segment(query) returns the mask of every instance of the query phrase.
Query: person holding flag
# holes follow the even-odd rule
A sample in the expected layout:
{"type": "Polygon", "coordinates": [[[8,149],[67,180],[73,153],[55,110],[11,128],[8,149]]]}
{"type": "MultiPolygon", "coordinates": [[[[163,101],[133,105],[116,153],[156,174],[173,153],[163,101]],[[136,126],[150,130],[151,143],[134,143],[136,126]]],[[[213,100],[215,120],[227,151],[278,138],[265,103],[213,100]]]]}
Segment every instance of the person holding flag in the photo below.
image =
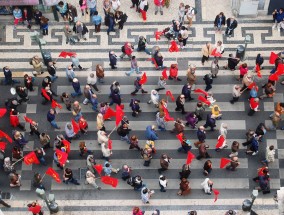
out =
{"type": "Polygon", "coordinates": [[[26,131],[25,127],[19,122],[19,115],[20,113],[16,110],[15,109],[11,109],[10,114],[10,122],[11,126],[15,128],[16,127],[20,128],[21,130],[26,131]]]}
{"type": "Polygon", "coordinates": [[[80,185],[80,184],[73,176],[73,171],[71,169],[67,168],[65,170],[64,168],[63,181],[66,185],[67,184],[70,182],[76,185],[80,185]]]}
{"type": "MultiPolygon", "coordinates": [[[[143,81],[143,82],[145,81],[141,78],[139,77],[138,76],[134,82],[135,90],[130,94],[133,96],[135,96],[138,91],[141,90],[142,94],[145,94],[149,92],[146,91],[142,88],[144,83],[140,83],[143,81]]],[[[143,77],[145,73],[144,73],[142,77],[143,77]]]]}

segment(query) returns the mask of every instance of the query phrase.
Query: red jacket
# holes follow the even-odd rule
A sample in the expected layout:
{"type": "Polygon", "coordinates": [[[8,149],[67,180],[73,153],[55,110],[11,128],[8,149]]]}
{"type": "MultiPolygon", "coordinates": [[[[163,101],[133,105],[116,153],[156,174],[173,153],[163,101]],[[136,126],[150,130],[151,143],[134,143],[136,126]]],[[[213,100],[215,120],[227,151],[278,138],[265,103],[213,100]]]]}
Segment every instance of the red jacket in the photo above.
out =
{"type": "Polygon", "coordinates": [[[32,212],[34,214],[38,214],[41,210],[41,206],[39,205],[35,205],[37,206],[31,207],[30,206],[28,210],[32,212]]]}
{"type": "Polygon", "coordinates": [[[87,122],[79,121],[79,128],[82,130],[87,128],[88,127],[88,123],[87,122]]]}
{"type": "Polygon", "coordinates": [[[18,115],[12,115],[12,110],[10,113],[10,122],[11,126],[16,127],[19,125],[19,119],[18,115]]]}
{"type": "Polygon", "coordinates": [[[131,55],[133,51],[131,46],[126,45],[129,43],[127,42],[126,44],[125,42],[124,49],[126,55],[131,55]]]}
{"type": "Polygon", "coordinates": [[[241,66],[239,67],[240,73],[240,75],[244,75],[248,72],[248,68],[244,68],[241,66]]]}
{"type": "Polygon", "coordinates": [[[168,76],[175,78],[178,76],[178,68],[176,65],[174,68],[170,67],[170,75],[168,76]]]}
{"type": "Polygon", "coordinates": [[[162,6],[161,5],[163,6],[165,4],[165,0],[159,1],[161,0],[154,0],[154,4],[158,6],[162,6]]]}
{"type": "Polygon", "coordinates": [[[251,109],[255,109],[258,108],[259,104],[259,102],[256,102],[254,99],[256,98],[251,98],[250,101],[250,105],[251,109]]]}

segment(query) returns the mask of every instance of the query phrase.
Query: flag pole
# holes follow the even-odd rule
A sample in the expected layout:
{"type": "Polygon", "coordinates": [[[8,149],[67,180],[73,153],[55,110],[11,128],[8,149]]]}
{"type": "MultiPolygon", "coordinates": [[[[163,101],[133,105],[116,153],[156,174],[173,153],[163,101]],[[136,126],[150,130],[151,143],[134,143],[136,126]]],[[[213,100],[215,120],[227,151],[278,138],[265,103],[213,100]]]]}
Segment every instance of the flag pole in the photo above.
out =
{"type": "Polygon", "coordinates": [[[112,130],[108,136],[109,138],[110,136],[114,131],[117,127],[115,126],[112,130]]]}
{"type": "Polygon", "coordinates": [[[19,159],[14,163],[11,165],[13,166],[17,163],[24,159],[24,155],[21,159],[19,159]]]}
{"type": "Polygon", "coordinates": [[[41,179],[42,181],[46,175],[46,172],[45,172],[41,179]]]}

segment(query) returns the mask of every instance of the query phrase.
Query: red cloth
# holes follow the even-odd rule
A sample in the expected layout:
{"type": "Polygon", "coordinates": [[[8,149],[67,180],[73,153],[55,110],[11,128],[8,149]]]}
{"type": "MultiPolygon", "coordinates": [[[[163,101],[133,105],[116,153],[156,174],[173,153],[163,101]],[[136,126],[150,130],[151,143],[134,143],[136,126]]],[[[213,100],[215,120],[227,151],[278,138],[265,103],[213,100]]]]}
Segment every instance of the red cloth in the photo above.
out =
{"type": "Polygon", "coordinates": [[[176,135],[177,139],[182,143],[183,143],[183,133],[179,133],[181,134],[176,135]]]}
{"type": "Polygon", "coordinates": [[[259,102],[257,102],[253,99],[255,98],[250,98],[250,105],[251,109],[255,109],[259,106],[259,102]]]}
{"type": "Polygon", "coordinates": [[[165,112],[164,110],[165,114],[165,117],[164,118],[166,122],[170,121],[174,121],[174,118],[170,116],[168,111],[167,108],[165,112]]]}
{"type": "Polygon", "coordinates": [[[62,144],[65,146],[67,154],[68,153],[69,153],[71,149],[70,148],[70,142],[67,140],[62,140],[62,144]]]}
{"type": "Polygon", "coordinates": [[[279,77],[277,73],[273,73],[275,74],[271,74],[269,77],[269,80],[274,81],[278,81],[279,79],[279,77]]]}
{"type": "Polygon", "coordinates": [[[61,183],[61,181],[59,175],[53,168],[49,167],[46,172],[46,174],[51,176],[57,183],[61,183]]]}
{"type": "Polygon", "coordinates": [[[217,48],[216,48],[212,50],[211,55],[217,57],[222,57],[222,54],[218,52],[216,52],[217,50],[217,48]]]}
{"type": "Polygon", "coordinates": [[[166,96],[169,96],[173,102],[174,100],[175,102],[175,100],[174,96],[173,96],[171,91],[169,90],[166,91],[166,96]]]}
{"type": "Polygon", "coordinates": [[[119,179],[108,176],[101,176],[101,182],[105,184],[110,185],[113,187],[117,187],[118,183],[118,180],[119,179]]]}
{"type": "Polygon", "coordinates": [[[28,116],[24,116],[25,121],[31,124],[33,121],[32,119],[27,117],[28,116]]]}
{"type": "Polygon", "coordinates": [[[116,105],[116,128],[118,126],[122,119],[124,115],[124,113],[120,106],[118,105],[116,105]]]}
{"type": "Polygon", "coordinates": [[[116,112],[112,109],[109,107],[106,111],[103,117],[104,119],[108,119],[112,117],[115,117],[116,116],[116,112]]]}
{"type": "Polygon", "coordinates": [[[63,109],[61,108],[63,107],[54,100],[52,100],[51,106],[54,110],[57,106],[59,109],[63,109]]]}
{"type": "Polygon", "coordinates": [[[147,12],[143,10],[140,9],[140,11],[142,15],[142,18],[145,22],[147,19],[147,12]]]}
{"type": "Polygon", "coordinates": [[[103,166],[100,164],[96,164],[98,165],[94,165],[94,167],[98,173],[100,176],[103,169],[103,166]]]}
{"type": "Polygon", "coordinates": [[[164,5],[165,1],[166,0],[159,1],[161,0],[154,0],[154,4],[158,6],[160,6],[164,5]]]}
{"type": "Polygon", "coordinates": [[[276,75],[280,76],[284,74],[284,64],[280,64],[277,66],[277,70],[275,74],[278,74],[276,75]]]}
{"type": "Polygon", "coordinates": [[[176,42],[173,40],[172,42],[171,40],[171,45],[169,49],[170,52],[179,52],[179,49],[176,42]]]}
{"type": "Polygon", "coordinates": [[[11,110],[10,115],[10,123],[12,127],[17,127],[20,123],[19,124],[19,119],[18,115],[12,115],[13,110],[12,112],[11,110]]]}
{"type": "Polygon", "coordinates": [[[220,167],[221,169],[225,167],[227,164],[231,162],[231,160],[226,158],[221,158],[220,163],[220,167]]]}
{"type": "Polygon", "coordinates": [[[215,202],[216,202],[218,198],[218,196],[220,193],[218,190],[214,189],[212,189],[212,190],[214,194],[214,198],[215,196],[214,201],[215,202]]]}
{"type": "Polygon", "coordinates": [[[24,162],[26,165],[30,165],[34,163],[35,164],[40,164],[40,163],[34,151],[33,151],[28,154],[24,156],[24,162]]]}
{"type": "Polygon", "coordinates": [[[6,148],[6,143],[4,142],[0,142],[0,150],[4,151],[6,148]]]}
{"type": "Polygon", "coordinates": [[[13,141],[9,135],[8,135],[4,132],[0,130],[0,137],[5,137],[11,144],[13,141]]]}
{"type": "Polygon", "coordinates": [[[162,72],[162,76],[167,80],[168,79],[167,70],[168,69],[164,69],[162,72]]]}
{"type": "Polygon", "coordinates": [[[144,72],[139,82],[140,85],[142,85],[146,83],[147,81],[147,76],[145,72],[144,72]]]}
{"type": "Polygon", "coordinates": [[[68,55],[70,57],[76,55],[76,53],[74,52],[68,52],[62,51],[59,55],[58,57],[61,57],[66,58],[68,55]]]}
{"type": "Polygon", "coordinates": [[[41,91],[42,94],[44,98],[45,98],[49,101],[50,101],[50,97],[47,93],[45,89],[42,88],[41,91]]]}
{"type": "Polygon", "coordinates": [[[79,128],[82,129],[82,130],[87,128],[88,126],[88,125],[87,121],[83,121],[79,120],[79,128]]]}
{"type": "Polygon", "coordinates": [[[195,155],[189,151],[188,152],[187,157],[186,164],[190,164],[195,157],[195,155]]]}
{"type": "Polygon", "coordinates": [[[263,167],[258,169],[258,176],[264,176],[265,175],[263,171],[265,171],[263,170],[268,168],[265,166],[263,167]]]}
{"type": "Polygon", "coordinates": [[[18,25],[19,20],[21,22],[23,22],[23,19],[22,18],[18,19],[15,18],[14,21],[14,25],[18,25]]]}
{"type": "Polygon", "coordinates": [[[208,101],[205,97],[201,96],[199,96],[198,99],[199,101],[204,103],[208,105],[209,107],[211,105],[210,101],[208,101]]]}
{"type": "Polygon", "coordinates": [[[248,68],[243,68],[242,65],[239,67],[240,75],[244,75],[248,72],[248,68]]]}
{"type": "Polygon", "coordinates": [[[256,72],[259,72],[261,70],[259,64],[256,64],[256,70],[255,68],[256,72]]]}
{"type": "Polygon", "coordinates": [[[124,46],[125,54],[127,55],[131,55],[133,51],[131,46],[126,45],[129,43],[127,41],[124,46]]]}
{"type": "Polygon", "coordinates": [[[223,143],[224,143],[225,139],[223,135],[219,135],[217,143],[215,147],[217,149],[221,147],[222,147],[223,143]]]}
{"type": "Polygon", "coordinates": [[[78,124],[76,123],[74,119],[72,119],[71,122],[73,127],[74,133],[78,134],[77,133],[79,132],[80,128],[78,124]]]}
{"type": "Polygon", "coordinates": [[[68,154],[67,153],[60,150],[56,149],[56,154],[58,159],[58,163],[59,161],[60,165],[64,165],[66,162],[68,158],[68,154]]]}
{"type": "Polygon", "coordinates": [[[112,140],[110,138],[108,141],[108,147],[111,151],[112,149],[112,140]]]}
{"type": "Polygon", "coordinates": [[[170,67],[170,71],[168,72],[170,72],[169,76],[173,78],[177,78],[178,74],[178,68],[176,65],[174,68],[170,67]]]}
{"type": "Polygon", "coordinates": [[[197,93],[201,93],[205,95],[206,96],[208,96],[208,93],[207,92],[203,90],[198,88],[199,89],[195,89],[194,92],[197,93]]]}
{"type": "Polygon", "coordinates": [[[253,87],[257,86],[255,82],[254,82],[250,84],[247,88],[251,90],[253,87]]]}
{"type": "Polygon", "coordinates": [[[39,205],[35,205],[37,206],[31,207],[30,206],[28,210],[32,212],[34,214],[38,214],[41,210],[41,206],[39,205]]]}
{"type": "Polygon", "coordinates": [[[270,55],[269,62],[270,64],[274,64],[276,59],[278,58],[278,55],[273,52],[272,51],[270,55]]]}
{"type": "Polygon", "coordinates": [[[0,119],[2,117],[6,114],[7,110],[6,108],[0,108],[0,119]]]}
{"type": "Polygon", "coordinates": [[[162,34],[163,36],[163,32],[156,31],[155,34],[155,38],[157,42],[158,39],[159,41],[162,34]]]}

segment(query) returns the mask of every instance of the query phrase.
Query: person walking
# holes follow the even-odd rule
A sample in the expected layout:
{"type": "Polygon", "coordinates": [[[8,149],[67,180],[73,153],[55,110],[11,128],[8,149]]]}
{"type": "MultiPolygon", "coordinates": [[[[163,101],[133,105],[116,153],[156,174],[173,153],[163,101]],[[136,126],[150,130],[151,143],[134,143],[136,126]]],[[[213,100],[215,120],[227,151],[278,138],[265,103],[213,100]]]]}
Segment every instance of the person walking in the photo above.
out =
{"type": "Polygon", "coordinates": [[[73,88],[75,92],[71,93],[71,95],[74,99],[74,97],[82,95],[80,84],[79,80],[77,78],[73,78],[72,85],[73,88]]]}
{"type": "Polygon", "coordinates": [[[80,63],[79,59],[75,53],[74,55],[70,56],[72,62],[71,66],[73,70],[74,66],[75,68],[79,68],[79,70],[83,70],[83,68],[80,64],[80,63]]]}
{"type": "Polygon", "coordinates": [[[238,23],[235,19],[235,17],[231,16],[233,17],[228,18],[226,22],[227,26],[225,33],[225,35],[229,37],[230,39],[233,33],[235,28],[237,28],[238,24],[238,23]]]}
{"type": "Polygon", "coordinates": [[[42,30],[42,34],[43,36],[48,35],[48,25],[49,27],[48,23],[49,19],[43,16],[42,16],[40,20],[40,27],[42,30]]]}
{"type": "Polygon", "coordinates": [[[167,182],[168,184],[166,177],[164,175],[160,175],[159,180],[160,191],[162,192],[166,192],[167,182]]]}
{"type": "Polygon", "coordinates": [[[239,142],[235,141],[234,140],[231,146],[231,154],[228,156],[231,158],[237,156],[238,156],[239,146],[240,145],[239,142]]]}
{"type": "Polygon", "coordinates": [[[55,109],[50,109],[48,113],[47,114],[47,121],[50,122],[51,126],[55,128],[56,129],[60,129],[60,128],[57,124],[55,120],[55,116],[57,113],[55,109]]]}
{"type": "Polygon", "coordinates": [[[63,31],[66,38],[66,43],[67,45],[70,41],[71,36],[72,38],[72,30],[69,25],[65,25],[63,28],[63,31]]]}
{"type": "Polygon", "coordinates": [[[198,141],[193,144],[198,148],[199,148],[200,144],[205,142],[206,138],[206,134],[205,129],[203,126],[199,126],[199,127],[196,134],[197,134],[198,141]]]}
{"type": "Polygon", "coordinates": [[[36,202],[33,202],[27,205],[28,207],[28,211],[32,212],[33,214],[34,215],[38,215],[36,214],[40,215],[43,215],[44,213],[42,212],[42,208],[39,204],[38,201],[34,201],[36,202]]]}
{"type": "Polygon", "coordinates": [[[259,98],[250,98],[249,102],[250,104],[250,109],[248,113],[248,116],[253,116],[255,112],[261,111],[257,108],[259,108],[259,98]]]}
{"type": "Polygon", "coordinates": [[[96,77],[94,73],[90,73],[87,78],[87,82],[88,86],[89,86],[91,87],[99,93],[102,92],[98,89],[97,84],[97,75],[96,77]]]}
{"type": "Polygon", "coordinates": [[[171,158],[172,157],[170,157],[166,154],[162,154],[160,160],[160,164],[161,168],[158,169],[159,174],[160,174],[164,171],[168,170],[171,158]]]}
{"type": "Polygon", "coordinates": [[[181,114],[186,114],[184,107],[185,101],[185,96],[182,94],[178,96],[176,100],[176,106],[175,111],[180,111],[183,113],[181,114]]]}
{"type": "Polygon", "coordinates": [[[196,66],[195,64],[190,64],[187,71],[187,76],[186,74],[188,84],[191,86],[191,90],[195,90],[195,86],[197,79],[196,74],[195,76],[196,66]]]}
{"type": "Polygon", "coordinates": [[[103,170],[106,176],[110,176],[111,174],[112,173],[118,174],[117,173],[121,170],[118,168],[116,169],[112,167],[112,166],[109,161],[106,161],[104,164],[103,170]]]}
{"type": "Polygon", "coordinates": [[[132,53],[134,49],[134,48],[131,43],[127,42],[122,46],[121,52],[122,50],[122,54],[120,56],[121,60],[126,54],[129,58],[130,60],[132,57],[132,53]]]}
{"type": "Polygon", "coordinates": [[[148,44],[148,43],[145,37],[143,36],[139,36],[139,38],[137,50],[138,52],[143,51],[144,51],[149,55],[151,55],[151,52],[147,49],[146,44],[148,44]]]}
{"type": "Polygon", "coordinates": [[[206,146],[204,142],[200,144],[198,148],[199,154],[196,158],[198,160],[202,159],[203,158],[210,158],[212,157],[208,154],[207,150],[209,147],[207,144],[206,146]]]}
{"type": "Polygon", "coordinates": [[[183,24],[184,22],[184,17],[186,13],[186,11],[185,6],[183,2],[182,1],[179,5],[179,9],[178,14],[179,18],[179,22],[183,24]]]}
{"type": "Polygon", "coordinates": [[[42,62],[36,54],[35,57],[34,55],[30,63],[33,67],[35,72],[33,74],[36,76],[44,73],[43,68],[43,64],[42,62]]]}
{"type": "Polygon", "coordinates": [[[111,69],[117,69],[116,65],[117,63],[117,57],[115,53],[113,52],[115,51],[110,51],[109,54],[110,65],[109,63],[110,67],[111,65],[111,69]]]}
{"type": "Polygon", "coordinates": [[[70,183],[69,182],[74,184],[76,185],[80,185],[80,184],[73,176],[73,172],[70,168],[66,168],[64,169],[63,178],[63,182],[66,184],[70,183]]]}
{"type": "Polygon", "coordinates": [[[86,35],[89,31],[85,24],[79,21],[77,21],[73,28],[73,31],[77,34],[78,40],[79,42],[80,40],[81,39],[82,39],[86,41],[87,40],[86,35]]]}
{"type": "Polygon", "coordinates": [[[217,58],[214,58],[214,59],[211,64],[211,70],[212,78],[217,78],[217,75],[219,71],[219,66],[218,62],[219,62],[217,58]]]}
{"type": "Polygon", "coordinates": [[[149,4],[147,0],[141,0],[139,5],[140,13],[142,14],[142,18],[145,23],[147,19],[147,13],[149,6],[149,4]]]}
{"type": "Polygon", "coordinates": [[[235,85],[233,86],[233,90],[232,94],[233,98],[230,100],[230,103],[233,104],[238,101],[240,96],[241,96],[241,87],[239,85],[235,85]]]}
{"type": "Polygon", "coordinates": [[[159,9],[161,15],[163,15],[163,0],[154,0],[155,8],[155,15],[157,15],[159,9]]]}
{"type": "Polygon", "coordinates": [[[196,9],[194,7],[187,5],[185,6],[186,12],[186,16],[189,23],[188,27],[191,27],[192,25],[192,21],[194,17],[196,14],[196,9]]]}
{"type": "Polygon", "coordinates": [[[132,92],[131,93],[132,96],[135,96],[138,91],[141,90],[142,94],[144,94],[149,93],[143,89],[143,85],[141,84],[140,83],[141,78],[139,77],[138,76],[134,82],[135,90],[132,92]]]}
{"type": "Polygon", "coordinates": [[[51,61],[49,62],[48,63],[47,70],[48,72],[51,77],[49,78],[51,78],[51,82],[53,82],[59,77],[57,76],[56,75],[56,71],[55,62],[51,61]]]}
{"type": "Polygon", "coordinates": [[[201,185],[203,189],[206,194],[211,195],[213,186],[213,181],[212,181],[208,178],[206,178],[201,184],[201,185]]]}
{"type": "Polygon", "coordinates": [[[236,171],[236,169],[240,164],[239,160],[238,162],[238,157],[236,156],[235,156],[231,157],[231,159],[230,166],[229,164],[226,168],[227,170],[236,171]]]}
{"type": "Polygon", "coordinates": [[[189,181],[185,178],[182,178],[179,186],[179,190],[177,194],[177,195],[181,196],[182,194],[183,196],[189,194],[189,193],[191,189],[189,181]]]}
{"type": "Polygon", "coordinates": [[[207,73],[209,74],[206,74],[203,78],[204,81],[206,86],[205,91],[208,92],[212,87],[213,81],[213,77],[211,73],[207,73]]]}
{"type": "Polygon", "coordinates": [[[129,76],[135,71],[136,71],[136,74],[140,74],[143,72],[140,72],[138,65],[137,60],[135,56],[132,56],[131,59],[131,68],[130,72],[125,72],[126,75],[129,76]]]}
{"type": "Polygon", "coordinates": [[[207,176],[211,173],[212,169],[212,161],[211,160],[207,160],[204,164],[203,169],[203,173],[206,177],[207,176]]]}
{"type": "Polygon", "coordinates": [[[265,165],[268,166],[269,163],[273,163],[275,160],[275,152],[274,145],[269,145],[271,146],[267,146],[266,148],[265,159],[261,162],[265,165]]]}
{"type": "Polygon", "coordinates": [[[87,184],[92,185],[95,189],[100,190],[101,190],[101,186],[100,188],[96,183],[96,178],[94,174],[89,170],[86,172],[86,179],[85,184],[87,184]]]}
{"type": "Polygon", "coordinates": [[[180,37],[181,41],[180,43],[181,49],[182,49],[186,48],[187,40],[189,36],[189,34],[188,30],[185,26],[181,26],[181,29],[179,33],[180,33],[180,37]]]}
{"type": "Polygon", "coordinates": [[[14,30],[16,30],[16,26],[18,25],[19,21],[23,23],[24,26],[24,21],[22,17],[22,10],[18,7],[16,6],[13,11],[14,21],[14,30]]]}

